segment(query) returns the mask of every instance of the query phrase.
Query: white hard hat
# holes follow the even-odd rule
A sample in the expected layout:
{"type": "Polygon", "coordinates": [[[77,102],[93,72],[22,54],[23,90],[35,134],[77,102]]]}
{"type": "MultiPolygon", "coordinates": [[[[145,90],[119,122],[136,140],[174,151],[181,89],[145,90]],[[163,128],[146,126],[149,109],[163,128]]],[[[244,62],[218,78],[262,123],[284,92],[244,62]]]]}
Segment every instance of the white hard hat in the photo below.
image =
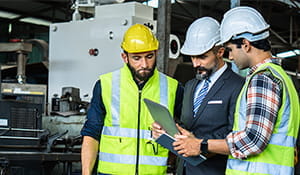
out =
{"type": "Polygon", "coordinates": [[[186,35],[186,39],[182,48],[181,49],[181,53],[187,55],[199,55],[203,54],[208,51],[215,46],[216,43],[220,41],[220,37],[219,28],[220,26],[218,22],[214,19],[210,17],[202,17],[193,22],[189,27],[186,35]]]}
{"type": "Polygon", "coordinates": [[[259,12],[253,8],[244,6],[239,6],[241,7],[236,7],[231,9],[225,13],[223,19],[221,23],[220,30],[221,40],[218,44],[218,45],[223,44],[228,41],[233,37],[235,37],[232,39],[244,38],[248,39],[250,42],[255,41],[267,38],[269,35],[269,31],[265,31],[270,27],[259,12]],[[243,36],[239,36],[240,34],[243,35],[244,33],[248,33],[247,34],[243,36]]]}

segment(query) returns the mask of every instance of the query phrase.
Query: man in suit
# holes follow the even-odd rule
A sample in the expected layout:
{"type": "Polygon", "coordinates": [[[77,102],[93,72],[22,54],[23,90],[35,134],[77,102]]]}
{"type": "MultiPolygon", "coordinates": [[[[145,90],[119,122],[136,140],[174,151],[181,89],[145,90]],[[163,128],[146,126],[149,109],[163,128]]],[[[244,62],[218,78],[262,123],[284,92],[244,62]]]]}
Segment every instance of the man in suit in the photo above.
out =
{"type": "MultiPolygon", "coordinates": [[[[210,17],[203,17],[193,22],[188,29],[185,42],[181,50],[181,53],[190,56],[196,72],[196,77],[188,82],[185,87],[181,118],[182,126],[187,130],[193,133],[195,137],[200,138],[204,140],[209,139],[225,138],[227,134],[231,131],[233,122],[233,116],[237,97],[244,82],[243,78],[233,72],[230,67],[223,60],[224,47],[216,46],[214,45],[220,41],[219,24],[216,20],[210,17]]],[[[225,173],[227,156],[216,154],[207,154],[207,160],[197,166],[194,166],[182,160],[179,163],[177,171],[178,174],[182,174],[191,175],[195,174],[200,175],[221,175],[225,173]]],[[[159,136],[160,133],[164,132],[160,126],[156,123],[152,124],[153,130],[153,134],[155,138],[159,136]]],[[[180,143],[175,147],[180,146],[180,143]]],[[[201,143],[205,144],[205,141],[201,143]]]]}
{"type": "Polygon", "coordinates": [[[225,155],[229,155],[227,162],[226,174],[235,175],[294,175],[294,150],[300,124],[300,111],[299,98],[293,83],[279,63],[278,59],[273,57],[271,51],[271,46],[268,40],[270,25],[266,22],[261,14],[255,8],[244,6],[240,6],[231,9],[225,13],[220,27],[221,39],[220,44],[224,44],[229,53],[229,59],[233,60],[239,69],[249,68],[246,81],[241,91],[236,103],[236,111],[234,115],[233,131],[228,134],[225,139],[209,139],[206,143],[205,149],[202,148],[202,139],[190,137],[183,137],[188,131],[181,129],[183,133],[173,144],[182,146],[173,148],[185,157],[192,156],[196,156],[205,150],[211,153],[216,153],[225,155]]]}

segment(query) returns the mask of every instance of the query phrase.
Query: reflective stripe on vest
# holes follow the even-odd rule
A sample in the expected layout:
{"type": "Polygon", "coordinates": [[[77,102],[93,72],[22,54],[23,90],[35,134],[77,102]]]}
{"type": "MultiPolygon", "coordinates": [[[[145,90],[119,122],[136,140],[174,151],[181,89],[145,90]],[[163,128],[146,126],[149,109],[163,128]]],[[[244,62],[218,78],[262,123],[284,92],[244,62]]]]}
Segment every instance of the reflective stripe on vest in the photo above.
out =
{"type": "Polygon", "coordinates": [[[277,134],[279,133],[275,134],[273,133],[269,142],[269,144],[279,145],[282,146],[289,147],[293,147],[295,146],[296,138],[291,136],[287,136],[283,134],[277,134]]]}
{"type": "Polygon", "coordinates": [[[153,120],[144,103],[143,98],[150,98],[150,99],[166,106],[173,116],[177,86],[177,81],[155,70],[153,75],[146,83],[141,92],[140,93],[135,82],[133,81],[131,73],[126,64],[123,68],[114,72],[100,76],[102,91],[103,102],[106,110],[106,114],[103,128],[100,140],[99,151],[99,157],[98,172],[109,174],[134,174],[135,168],[137,161],[137,141],[139,141],[139,154],[138,158],[139,170],[139,174],[165,174],[167,166],[168,150],[162,147],[151,139],[151,132],[149,128],[153,120]],[[137,131],[138,112],[140,113],[140,129],[137,131]],[[139,140],[136,139],[139,133],[139,140]],[[140,107],[138,111],[138,105],[140,107]]]}
{"type": "Polygon", "coordinates": [[[274,175],[278,174],[287,175],[291,175],[293,174],[293,170],[291,167],[283,166],[272,164],[265,163],[261,162],[252,162],[242,161],[235,159],[228,159],[230,160],[230,164],[226,167],[229,169],[234,170],[232,171],[228,170],[226,171],[227,173],[225,174],[236,175],[241,175],[244,173],[242,172],[247,172],[247,175],[254,175],[259,173],[262,174],[266,174],[266,175],[270,174],[274,175]],[[236,172],[233,171],[235,170],[240,170],[236,172]],[[258,170],[259,170],[259,172],[255,171],[258,170]]]}
{"type": "MultiPolygon", "coordinates": [[[[136,155],[122,155],[122,158],[120,158],[120,155],[116,154],[105,153],[101,153],[101,159],[102,161],[119,163],[124,164],[136,164],[136,155]]],[[[139,164],[161,166],[165,166],[165,162],[166,163],[168,158],[166,157],[148,156],[139,156],[139,164]]]]}
{"type": "Polygon", "coordinates": [[[168,84],[167,77],[161,73],[159,71],[160,85],[160,103],[165,106],[168,106],[168,84]]]}
{"type": "MultiPolygon", "coordinates": [[[[102,134],[111,136],[122,137],[127,137],[136,138],[137,136],[137,129],[125,128],[116,127],[112,127],[104,126],[103,128],[103,132],[102,134]]],[[[149,130],[140,130],[140,138],[145,139],[151,139],[151,131],[149,130]]]]}
{"type": "Polygon", "coordinates": [[[272,63],[265,63],[258,68],[247,80],[240,94],[236,103],[237,104],[235,114],[233,132],[237,132],[245,128],[246,122],[246,109],[247,103],[246,99],[247,93],[247,88],[252,77],[256,74],[261,71],[269,70],[273,75],[281,81],[283,86],[282,103],[278,113],[276,121],[272,135],[268,144],[264,151],[257,155],[252,155],[247,158],[242,160],[236,159],[231,156],[230,155],[228,160],[226,174],[235,175],[273,174],[280,175],[292,174],[294,170],[293,166],[294,148],[299,127],[300,114],[299,111],[299,103],[297,93],[292,82],[281,67],[272,63]]]}
{"type": "Polygon", "coordinates": [[[113,81],[112,90],[112,104],[110,104],[115,106],[111,106],[112,116],[112,124],[115,125],[119,125],[119,121],[120,103],[120,71],[114,71],[112,74],[112,83],[113,81]]]}

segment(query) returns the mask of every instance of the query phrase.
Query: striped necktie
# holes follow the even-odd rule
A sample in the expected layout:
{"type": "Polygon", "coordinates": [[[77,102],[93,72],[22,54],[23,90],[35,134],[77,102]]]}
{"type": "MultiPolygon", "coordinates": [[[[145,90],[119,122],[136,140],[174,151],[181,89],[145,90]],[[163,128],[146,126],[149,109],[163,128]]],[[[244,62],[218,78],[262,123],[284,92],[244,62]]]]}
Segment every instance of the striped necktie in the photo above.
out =
{"type": "Polygon", "coordinates": [[[202,88],[198,94],[198,95],[194,100],[194,109],[193,107],[194,117],[198,111],[200,106],[208,91],[209,84],[209,80],[205,80],[204,84],[202,88]]]}

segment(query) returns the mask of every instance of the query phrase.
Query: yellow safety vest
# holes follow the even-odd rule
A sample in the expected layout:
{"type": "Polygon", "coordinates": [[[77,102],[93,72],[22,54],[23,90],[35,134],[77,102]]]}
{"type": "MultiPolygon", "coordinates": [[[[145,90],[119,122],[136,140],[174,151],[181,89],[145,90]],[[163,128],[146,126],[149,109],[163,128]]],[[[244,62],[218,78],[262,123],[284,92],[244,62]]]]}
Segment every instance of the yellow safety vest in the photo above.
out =
{"type": "Polygon", "coordinates": [[[151,134],[150,125],[154,122],[142,99],[148,98],[166,106],[173,115],[177,86],[179,82],[159,72],[155,69],[153,76],[146,83],[142,90],[139,90],[133,79],[130,71],[126,65],[122,69],[100,76],[103,102],[106,110],[106,115],[100,141],[98,172],[107,174],[126,175],[134,175],[137,171],[139,175],[154,175],[166,174],[168,153],[168,150],[162,147],[151,139],[151,134]]]}
{"type": "Polygon", "coordinates": [[[247,80],[237,100],[237,103],[234,120],[233,132],[237,132],[244,129],[246,122],[247,88],[253,76],[262,71],[269,71],[282,82],[283,86],[282,103],[280,108],[278,114],[272,135],[266,148],[259,154],[250,156],[242,160],[229,156],[226,172],[227,175],[294,175],[294,149],[296,142],[300,120],[300,111],[298,95],[291,80],[281,67],[281,66],[271,63],[265,63],[258,68],[247,80]]]}

